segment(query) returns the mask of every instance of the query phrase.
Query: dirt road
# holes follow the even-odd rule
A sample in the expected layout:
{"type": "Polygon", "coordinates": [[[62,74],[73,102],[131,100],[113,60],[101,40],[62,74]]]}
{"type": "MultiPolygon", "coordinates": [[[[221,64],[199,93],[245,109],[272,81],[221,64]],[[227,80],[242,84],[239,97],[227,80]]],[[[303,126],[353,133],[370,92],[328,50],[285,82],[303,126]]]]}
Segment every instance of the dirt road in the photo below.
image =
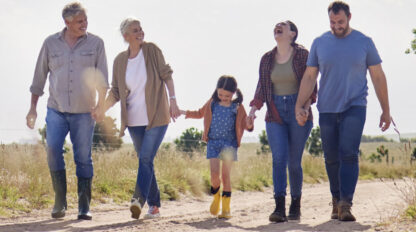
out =
{"type": "MultiPolygon", "coordinates": [[[[10,219],[0,219],[0,231],[140,231],[374,231],[377,224],[392,216],[397,215],[398,211],[404,207],[404,203],[397,188],[392,181],[385,182],[377,181],[370,182],[360,181],[357,187],[354,202],[353,213],[357,218],[357,222],[340,222],[336,220],[330,220],[331,202],[328,183],[304,186],[302,204],[302,217],[300,222],[270,223],[267,218],[274,208],[274,201],[272,197],[272,189],[268,188],[265,192],[237,192],[233,193],[231,206],[233,218],[226,220],[220,220],[211,216],[208,211],[211,198],[206,196],[200,199],[185,197],[179,201],[164,202],[161,209],[162,217],[158,219],[146,220],[131,220],[127,202],[124,206],[114,205],[92,206],[93,221],[76,221],[76,209],[70,209],[64,220],[57,220],[51,219],[49,210],[44,210],[22,217],[10,219]]],[[[146,206],[143,211],[148,211],[146,206]]]]}

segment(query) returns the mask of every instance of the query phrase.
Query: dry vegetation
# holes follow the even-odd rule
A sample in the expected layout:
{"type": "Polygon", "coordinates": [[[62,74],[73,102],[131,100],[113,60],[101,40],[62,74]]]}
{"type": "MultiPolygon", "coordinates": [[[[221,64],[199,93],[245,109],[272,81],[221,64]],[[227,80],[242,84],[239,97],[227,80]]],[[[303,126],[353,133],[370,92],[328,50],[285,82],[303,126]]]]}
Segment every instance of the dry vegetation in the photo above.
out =
{"type": "MultiPolygon", "coordinates": [[[[47,164],[45,148],[41,145],[11,145],[0,145],[0,216],[9,216],[33,210],[51,207],[54,196],[47,164]]],[[[190,194],[196,196],[207,193],[210,185],[209,167],[204,152],[189,154],[176,151],[173,144],[162,144],[155,161],[155,168],[162,199],[177,200],[180,196],[190,194]]],[[[111,152],[98,152],[93,154],[95,176],[93,183],[93,204],[98,204],[102,202],[125,202],[130,199],[135,183],[137,172],[138,161],[132,145],[124,145],[121,149],[111,152]]],[[[264,187],[272,186],[272,160],[270,154],[256,154],[260,144],[243,144],[239,151],[239,161],[233,166],[232,179],[233,189],[240,191],[261,191],[264,187]]],[[[394,163],[387,164],[383,161],[379,163],[371,163],[365,159],[371,153],[381,144],[373,143],[364,143],[361,149],[363,153],[360,162],[360,179],[416,177],[416,167],[409,164],[408,154],[401,149],[400,143],[383,143],[390,151],[390,157],[394,157],[394,163]]],[[[305,153],[303,160],[304,181],[308,183],[322,182],[327,180],[323,158],[311,156],[305,153]]],[[[75,167],[71,150],[65,157],[68,180],[68,200],[71,208],[77,206],[75,167]]],[[[414,200],[409,202],[409,211],[411,215],[415,208],[416,191],[408,193],[407,197],[414,200]]]]}

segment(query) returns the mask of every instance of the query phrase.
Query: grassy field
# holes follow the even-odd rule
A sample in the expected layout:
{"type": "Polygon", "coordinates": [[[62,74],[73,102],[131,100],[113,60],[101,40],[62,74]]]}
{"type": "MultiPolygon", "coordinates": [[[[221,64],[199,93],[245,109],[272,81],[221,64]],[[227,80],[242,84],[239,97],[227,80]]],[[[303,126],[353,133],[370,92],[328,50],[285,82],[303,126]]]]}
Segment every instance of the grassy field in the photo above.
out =
{"type": "MultiPolygon", "coordinates": [[[[41,145],[11,145],[0,145],[0,216],[9,216],[33,210],[51,207],[54,195],[47,164],[45,148],[41,145]]],[[[204,153],[198,153],[188,154],[176,151],[173,144],[162,144],[155,161],[155,168],[162,199],[176,200],[185,195],[199,196],[208,193],[210,185],[210,176],[208,164],[204,153]]],[[[93,154],[95,176],[93,182],[93,199],[92,204],[111,202],[119,203],[129,201],[135,185],[138,162],[133,146],[128,144],[116,151],[110,152],[97,152],[93,154]]],[[[243,144],[239,151],[239,161],[233,166],[232,177],[232,183],[234,191],[261,191],[265,187],[272,186],[272,160],[270,154],[256,154],[261,145],[253,143],[254,144],[243,144]]],[[[397,143],[382,143],[389,151],[390,159],[395,161],[388,164],[384,162],[372,163],[366,159],[372,153],[376,153],[376,148],[382,144],[375,143],[366,143],[361,146],[362,155],[360,161],[360,179],[389,178],[416,177],[416,164],[412,167],[409,162],[410,158],[410,153],[403,149],[403,144],[397,143]]],[[[309,183],[323,182],[327,180],[323,157],[313,157],[305,152],[303,160],[304,182],[309,183]]],[[[68,199],[69,207],[77,207],[77,182],[72,152],[71,151],[65,155],[68,182],[68,199]]],[[[416,208],[413,204],[413,208],[409,207],[409,212],[416,208]]]]}

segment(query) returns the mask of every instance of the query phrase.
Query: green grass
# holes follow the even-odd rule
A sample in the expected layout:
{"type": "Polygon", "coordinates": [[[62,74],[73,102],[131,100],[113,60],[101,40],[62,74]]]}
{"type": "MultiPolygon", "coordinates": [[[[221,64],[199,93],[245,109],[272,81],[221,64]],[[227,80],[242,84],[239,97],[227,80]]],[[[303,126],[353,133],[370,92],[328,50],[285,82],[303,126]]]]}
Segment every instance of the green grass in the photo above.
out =
{"type": "MultiPolygon", "coordinates": [[[[45,148],[41,145],[11,145],[0,145],[0,216],[11,216],[36,209],[52,208],[54,197],[49,170],[47,165],[45,148]]],[[[210,188],[210,178],[209,163],[205,157],[205,153],[198,152],[191,155],[176,151],[172,143],[168,146],[164,145],[159,150],[155,160],[155,169],[162,200],[177,200],[184,195],[201,196],[208,193],[210,188]]],[[[132,144],[127,144],[117,151],[93,153],[94,166],[93,195],[92,204],[98,204],[110,201],[118,203],[129,201],[133,193],[137,176],[138,160],[132,144]]],[[[272,175],[272,161],[271,154],[255,154],[260,148],[260,144],[252,143],[250,144],[242,144],[238,152],[238,161],[233,166],[231,174],[233,191],[263,191],[265,187],[273,186],[272,175]]],[[[367,156],[374,152],[380,144],[362,144],[362,150],[364,154],[360,161],[360,179],[387,178],[416,177],[416,168],[409,165],[407,154],[401,147],[400,143],[384,143],[395,160],[394,164],[378,163],[372,163],[366,160],[367,156]]],[[[324,161],[322,157],[313,157],[305,153],[303,159],[304,183],[315,183],[327,181],[324,161]]],[[[68,190],[68,203],[70,208],[77,208],[77,179],[75,175],[75,166],[71,150],[65,157],[67,174],[68,190]]],[[[414,208],[409,207],[407,211],[409,215],[414,215],[414,208]]]]}

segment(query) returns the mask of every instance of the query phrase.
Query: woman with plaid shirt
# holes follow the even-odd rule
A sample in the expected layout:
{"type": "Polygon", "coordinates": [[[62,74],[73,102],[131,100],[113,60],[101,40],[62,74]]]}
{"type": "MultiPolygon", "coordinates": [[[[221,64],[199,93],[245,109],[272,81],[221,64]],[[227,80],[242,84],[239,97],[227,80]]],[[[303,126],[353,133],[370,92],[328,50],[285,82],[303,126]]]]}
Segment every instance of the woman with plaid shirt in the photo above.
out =
{"type": "Polygon", "coordinates": [[[308,51],[303,47],[295,43],[298,33],[296,25],[290,21],[285,21],[277,24],[274,29],[274,35],[277,45],[270,51],[263,55],[260,64],[259,79],[254,98],[250,103],[251,109],[248,117],[250,121],[255,119],[255,111],[260,110],[265,102],[267,106],[266,120],[266,128],[269,144],[272,152],[273,164],[273,173],[274,195],[276,206],[274,212],[270,215],[269,220],[273,222],[283,222],[287,220],[285,210],[285,201],[287,182],[286,168],[289,172],[290,191],[292,200],[289,211],[288,220],[299,220],[301,215],[300,210],[300,205],[303,176],[301,164],[302,156],[305,144],[313,125],[312,114],[310,108],[310,104],[314,103],[316,99],[316,86],[307,106],[309,113],[309,117],[307,123],[303,126],[298,125],[295,115],[295,105],[300,84],[306,67],[306,63],[308,56],[308,51]]]}

